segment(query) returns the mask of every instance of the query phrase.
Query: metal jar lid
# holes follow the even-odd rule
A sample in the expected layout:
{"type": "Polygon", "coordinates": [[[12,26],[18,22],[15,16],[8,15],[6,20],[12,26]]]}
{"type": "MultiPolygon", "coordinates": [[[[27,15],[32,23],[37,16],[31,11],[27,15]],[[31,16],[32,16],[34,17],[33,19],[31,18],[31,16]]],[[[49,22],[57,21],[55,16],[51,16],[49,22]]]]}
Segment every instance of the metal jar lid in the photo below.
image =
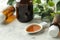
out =
{"type": "Polygon", "coordinates": [[[22,0],[16,0],[16,2],[20,2],[22,0]]]}
{"type": "Polygon", "coordinates": [[[6,16],[2,13],[0,13],[0,23],[1,23],[5,20],[6,16]]]}

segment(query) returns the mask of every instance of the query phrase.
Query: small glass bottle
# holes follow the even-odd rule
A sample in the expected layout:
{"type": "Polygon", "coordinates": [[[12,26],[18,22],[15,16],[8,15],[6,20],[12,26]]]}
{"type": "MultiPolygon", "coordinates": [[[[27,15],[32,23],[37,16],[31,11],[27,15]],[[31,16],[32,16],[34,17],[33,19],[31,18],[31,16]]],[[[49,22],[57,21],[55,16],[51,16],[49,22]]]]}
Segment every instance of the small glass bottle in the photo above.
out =
{"type": "Polygon", "coordinates": [[[50,24],[49,31],[49,35],[53,37],[57,37],[59,33],[60,27],[60,14],[56,14],[54,17],[54,18],[51,25],[50,24]]]}
{"type": "Polygon", "coordinates": [[[16,18],[14,14],[15,10],[14,6],[8,6],[7,8],[2,11],[2,15],[3,13],[6,17],[4,20],[4,24],[8,24],[12,22],[12,20],[13,22],[15,18],[16,18]]]}
{"type": "Polygon", "coordinates": [[[60,30],[60,14],[56,14],[54,17],[52,22],[51,25],[55,25],[59,27],[60,30]]]}
{"type": "Polygon", "coordinates": [[[21,22],[28,22],[32,20],[33,18],[33,5],[32,0],[16,0],[17,4],[16,2],[16,11],[17,19],[21,22]]]}

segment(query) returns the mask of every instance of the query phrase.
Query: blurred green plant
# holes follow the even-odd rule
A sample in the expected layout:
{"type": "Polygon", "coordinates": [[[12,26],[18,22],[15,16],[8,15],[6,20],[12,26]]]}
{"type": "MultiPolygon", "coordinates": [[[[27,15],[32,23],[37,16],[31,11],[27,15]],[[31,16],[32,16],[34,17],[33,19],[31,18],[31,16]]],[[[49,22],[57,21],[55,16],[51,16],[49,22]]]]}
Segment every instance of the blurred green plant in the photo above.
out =
{"type": "Polygon", "coordinates": [[[52,21],[53,17],[52,13],[53,14],[54,14],[54,10],[48,7],[48,6],[53,7],[54,5],[53,1],[51,0],[47,0],[46,2],[48,3],[41,4],[41,0],[34,0],[33,2],[34,6],[33,9],[35,10],[33,10],[35,14],[36,14],[40,15],[42,19],[47,18],[51,21],[52,21]],[[38,1],[40,2],[37,2],[38,1]]]}

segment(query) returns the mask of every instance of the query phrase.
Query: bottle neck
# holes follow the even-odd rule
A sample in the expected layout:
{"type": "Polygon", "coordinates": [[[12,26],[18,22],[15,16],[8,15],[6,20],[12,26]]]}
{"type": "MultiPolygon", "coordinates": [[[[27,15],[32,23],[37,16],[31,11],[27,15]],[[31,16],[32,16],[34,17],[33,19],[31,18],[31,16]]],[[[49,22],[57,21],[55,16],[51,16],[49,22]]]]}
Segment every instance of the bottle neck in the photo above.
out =
{"type": "Polygon", "coordinates": [[[17,3],[24,4],[32,4],[32,0],[16,0],[17,3]]]}

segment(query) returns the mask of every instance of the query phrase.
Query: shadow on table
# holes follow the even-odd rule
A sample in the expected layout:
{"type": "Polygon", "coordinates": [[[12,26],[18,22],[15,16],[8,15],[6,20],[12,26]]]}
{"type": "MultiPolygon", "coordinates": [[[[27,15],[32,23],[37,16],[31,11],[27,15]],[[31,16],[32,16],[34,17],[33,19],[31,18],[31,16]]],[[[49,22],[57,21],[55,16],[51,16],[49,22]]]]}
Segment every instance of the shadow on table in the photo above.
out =
{"type": "Polygon", "coordinates": [[[60,39],[60,32],[59,32],[57,37],[54,37],[60,39]]]}
{"type": "Polygon", "coordinates": [[[40,31],[35,33],[29,33],[29,35],[40,35],[44,34],[45,30],[46,29],[44,29],[40,31]]]}

